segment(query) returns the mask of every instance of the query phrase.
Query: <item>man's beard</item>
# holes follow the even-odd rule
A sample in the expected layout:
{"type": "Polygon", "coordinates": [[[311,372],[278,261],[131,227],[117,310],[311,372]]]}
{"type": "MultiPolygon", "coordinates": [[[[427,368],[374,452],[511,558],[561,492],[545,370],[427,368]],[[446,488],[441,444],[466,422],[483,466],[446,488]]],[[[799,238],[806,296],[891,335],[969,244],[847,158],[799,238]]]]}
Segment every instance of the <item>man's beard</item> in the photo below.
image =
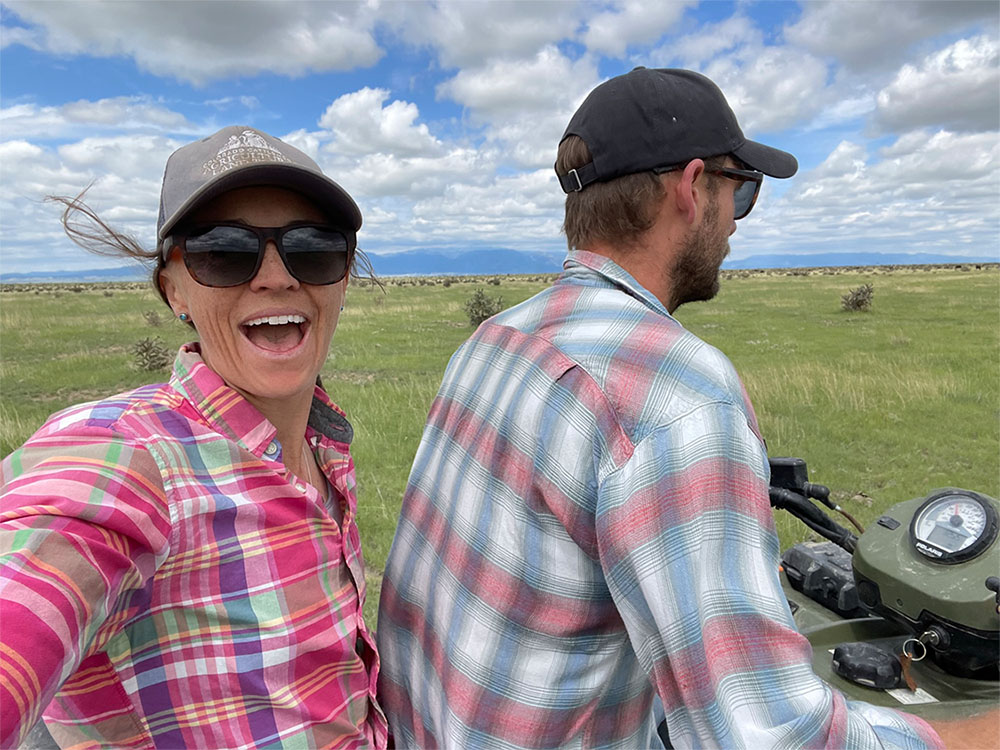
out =
{"type": "Polygon", "coordinates": [[[719,291],[719,274],[722,262],[729,252],[728,235],[720,225],[718,200],[713,196],[706,208],[701,227],[688,232],[671,273],[674,309],[687,302],[711,300],[719,291]]]}

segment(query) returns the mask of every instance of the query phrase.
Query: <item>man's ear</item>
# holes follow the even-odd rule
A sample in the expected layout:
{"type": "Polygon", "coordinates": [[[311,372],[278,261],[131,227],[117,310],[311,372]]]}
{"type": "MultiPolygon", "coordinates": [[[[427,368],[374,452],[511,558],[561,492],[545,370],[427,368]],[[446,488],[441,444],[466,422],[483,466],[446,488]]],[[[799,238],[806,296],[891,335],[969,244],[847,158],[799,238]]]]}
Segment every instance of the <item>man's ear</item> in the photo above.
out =
{"type": "Polygon", "coordinates": [[[684,169],[674,187],[676,204],[681,215],[686,219],[689,224],[693,224],[697,219],[701,197],[701,188],[696,184],[699,177],[704,173],[705,165],[701,159],[693,159],[684,169]]]}

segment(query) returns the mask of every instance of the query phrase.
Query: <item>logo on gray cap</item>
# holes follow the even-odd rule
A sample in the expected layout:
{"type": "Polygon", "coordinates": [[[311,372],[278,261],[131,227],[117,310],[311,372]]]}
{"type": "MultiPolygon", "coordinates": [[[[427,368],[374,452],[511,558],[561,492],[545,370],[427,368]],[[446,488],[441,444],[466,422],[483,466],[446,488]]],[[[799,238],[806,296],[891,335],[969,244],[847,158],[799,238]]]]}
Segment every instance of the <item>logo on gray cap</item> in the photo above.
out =
{"type": "Polygon", "coordinates": [[[257,132],[248,129],[237,135],[231,135],[226,143],[217,153],[214,157],[202,165],[203,171],[206,176],[215,176],[235,168],[260,163],[271,163],[275,162],[292,163],[289,159],[271,145],[257,132]]]}

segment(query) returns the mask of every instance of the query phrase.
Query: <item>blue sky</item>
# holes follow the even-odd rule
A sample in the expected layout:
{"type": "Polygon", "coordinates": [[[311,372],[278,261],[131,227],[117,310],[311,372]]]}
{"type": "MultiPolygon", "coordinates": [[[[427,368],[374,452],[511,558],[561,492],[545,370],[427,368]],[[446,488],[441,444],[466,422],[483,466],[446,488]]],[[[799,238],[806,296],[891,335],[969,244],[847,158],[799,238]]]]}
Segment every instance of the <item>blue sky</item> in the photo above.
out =
{"type": "Polygon", "coordinates": [[[637,65],[692,68],[713,77],[726,94],[748,136],[795,153],[801,169],[790,181],[767,180],[758,206],[732,239],[732,257],[831,252],[928,252],[1000,258],[1000,8],[996,2],[547,2],[283,2],[21,1],[0,3],[0,273],[93,268],[114,263],[79,251],[62,235],[56,208],[42,200],[46,194],[71,195],[92,184],[88,199],[111,224],[153,245],[161,170],[171,150],[228,124],[244,124],[263,129],[307,151],[356,198],[366,218],[359,244],[378,253],[425,249],[496,248],[561,250],[562,196],[551,169],[558,141],[572,112],[594,86],[637,65]]]}

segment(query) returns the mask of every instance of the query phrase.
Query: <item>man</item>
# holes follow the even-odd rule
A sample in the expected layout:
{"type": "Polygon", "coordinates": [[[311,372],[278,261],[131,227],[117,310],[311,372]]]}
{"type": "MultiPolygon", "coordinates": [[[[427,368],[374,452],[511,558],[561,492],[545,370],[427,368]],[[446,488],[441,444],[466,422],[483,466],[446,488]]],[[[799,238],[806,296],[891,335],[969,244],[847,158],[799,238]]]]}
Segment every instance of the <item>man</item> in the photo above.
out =
{"type": "Polygon", "coordinates": [[[574,115],[559,146],[556,170],[567,197],[564,227],[571,250],[555,286],[484,323],[453,357],[431,410],[411,474],[382,587],[378,640],[383,665],[379,693],[399,747],[649,747],[657,745],[654,695],[665,708],[670,740],[677,747],[922,747],[938,743],[933,731],[919,719],[847,701],[811,673],[809,643],[796,631],[777,577],[778,546],[768,499],[768,466],[763,439],[736,372],[725,356],[684,329],[670,314],[682,303],[714,297],[729,237],[754,204],[763,176],[791,177],[798,167],[794,156],[745,139],[720,90],[708,79],[691,71],[638,69],[598,86],[574,115]]]}

